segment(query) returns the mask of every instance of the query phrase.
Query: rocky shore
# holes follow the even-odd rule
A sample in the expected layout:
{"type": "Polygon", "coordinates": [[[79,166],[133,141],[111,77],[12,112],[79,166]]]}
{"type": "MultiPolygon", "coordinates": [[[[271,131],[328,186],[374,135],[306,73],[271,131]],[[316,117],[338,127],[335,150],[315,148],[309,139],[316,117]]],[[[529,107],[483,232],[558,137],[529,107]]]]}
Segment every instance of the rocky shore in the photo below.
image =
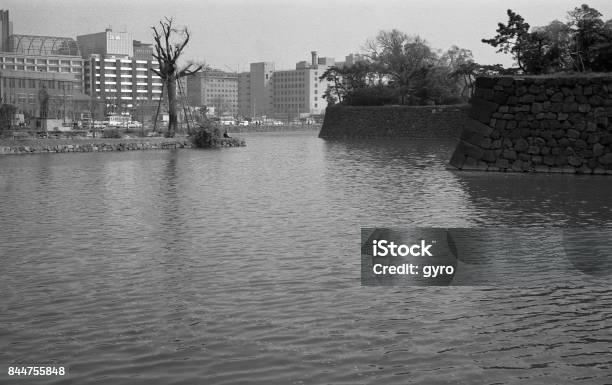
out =
{"type": "MultiPolygon", "coordinates": [[[[102,139],[78,139],[72,140],[50,139],[16,140],[0,140],[0,155],[21,154],[50,153],[90,152],[128,151],[147,150],[160,150],[186,148],[193,148],[192,144],[190,140],[186,138],[111,139],[100,138],[102,139]]],[[[238,138],[218,138],[213,141],[212,148],[227,147],[239,147],[246,146],[244,139],[238,138]]]]}

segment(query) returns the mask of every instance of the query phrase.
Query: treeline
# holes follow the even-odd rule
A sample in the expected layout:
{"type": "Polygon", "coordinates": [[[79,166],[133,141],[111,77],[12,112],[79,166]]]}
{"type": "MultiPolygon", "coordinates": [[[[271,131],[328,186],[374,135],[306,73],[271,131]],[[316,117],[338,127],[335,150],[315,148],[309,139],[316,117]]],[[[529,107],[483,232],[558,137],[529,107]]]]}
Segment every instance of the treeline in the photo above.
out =
{"type": "Polygon", "coordinates": [[[481,42],[498,48],[498,52],[511,54],[515,61],[515,67],[505,68],[501,65],[482,65],[475,62],[471,51],[455,46],[444,52],[434,49],[420,36],[410,36],[398,30],[382,31],[373,39],[367,41],[364,54],[365,59],[350,66],[331,67],[320,77],[332,83],[324,94],[328,104],[369,105],[403,104],[412,105],[451,104],[467,102],[471,94],[475,77],[483,75],[512,74],[546,74],[564,72],[612,71],[612,20],[604,21],[600,12],[585,4],[568,12],[566,23],[555,20],[546,26],[533,28],[519,15],[511,10],[507,11],[508,23],[498,23],[497,35],[481,42]]]}
{"type": "Polygon", "coordinates": [[[397,104],[421,105],[434,104],[452,104],[464,102],[469,97],[467,89],[469,85],[458,71],[462,66],[473,62],[472,51],[454,46],[445,52],[433,49],[425,40],[418,36],[410,36],[396,29],[390,31],[382,31],[373,39],[367,41],[366,46],[365,59],[350,66],[338,67],[330,67],[320,78],[331,82],[324,96],[329,104],[341,103],[351,105],[374,105],[397,104]]]}
{"type": "Polygon", "coordinates": [[[498,52],[508,53],[512,54],[517,66],[513,71],[528,74],[543,74],[572,71],[585,72],[605,72],[612,71],[612,19],[603,22],[601,13],[585,4],[567,13],[567,22],[555,20],[546,26],[531,28],[524,18],[511,10],[507,10],[508,20],[507,24],[499,23],[496,36],[489,39],[483,39],[482,42],[498,48],[498,52]]]}

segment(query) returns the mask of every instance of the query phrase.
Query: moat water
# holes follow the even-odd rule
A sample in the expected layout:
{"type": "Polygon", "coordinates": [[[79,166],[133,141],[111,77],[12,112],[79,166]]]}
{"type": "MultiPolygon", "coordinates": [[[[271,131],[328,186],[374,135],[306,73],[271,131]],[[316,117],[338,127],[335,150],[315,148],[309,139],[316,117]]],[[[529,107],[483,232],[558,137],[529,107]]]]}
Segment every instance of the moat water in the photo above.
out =
{"type": "MultiPolygon", "coordinates": [[[[598,176],[470,173],[445,168],[455,142],[403,141],[323,141],[313,132],[244,134],[248,147],[217,150],[188,150],[0,156],[0,383],[29,384],[352,384],[387,383],[470,384],[567,383],[602,384],[612,382],[612,287],[566,280],[554,271],[536,279],[518,277],[515,287],[360,287],[360,227],[382,226],[490,227],[507,226],[538,229],[558,226],[601,227],[612,226],[612,177],[598,176]],[[69,375],[62,377],[12,378],[7,375],[8,366],[65,366],[69,375]]],[[[543,249],[559,247],[557,240],[544,237],[538,244],[543,249]]],[[[501,241],[488,246],[504,250],[508,244],[501,241]]]]}

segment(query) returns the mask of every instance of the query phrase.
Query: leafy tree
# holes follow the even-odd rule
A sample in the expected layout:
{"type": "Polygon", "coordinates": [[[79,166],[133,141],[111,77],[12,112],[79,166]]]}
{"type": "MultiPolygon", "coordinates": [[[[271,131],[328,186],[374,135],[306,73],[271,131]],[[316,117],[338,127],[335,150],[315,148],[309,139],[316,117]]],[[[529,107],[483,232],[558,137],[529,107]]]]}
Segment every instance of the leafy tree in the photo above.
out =
{"type": "Polygon", "coordinates": [[[401,104],[405,104],[410,96],[427,75],[428,71],[437,63],[438,57],[425,40],[416,35],[412,37],[395,29],[391,31],[380,31],[376,38],[367,42],[368,56],[372,59],[381,75],[389,77],[389,85],[397,90],[401,104]]]}
{"type": "Polygon", "coordinates": [[[335,66],[330,67],[320,76],[320,80],[325,80],[331,83],[328,87],[324,94],[324,98],[327,100],[328,104],[342,103],[348,93],[354,90],[371,86],[375,83],[376,79],[380,80],[378,75],[373,67],[372,63],[364,62],[358,62],[350,66],[339,67],[335,66]]]}
{"type": "Polygon", "coordinates": [[[574,61],[570,53],[571,49],[571,42],[570,29],[568,25],[558,20],[554,20],[546,26],[542,27],[535,27],[534,32],[545,36],[548,46],[549,44],[546,60],[549,67],[549,72],[561,71],[570,69],[575,66],[574,61]]]}
{"type": "Polygon", "coordinates": [[[568,12],[568,23],[563,23],[555,19],[547,26],[530,29],[529,24],[519,15],[511,10],[507,10],[508,18],[507,24],[498,23],[497,35],[489,39],[482,39],[483,42],[497,48],[499,52],[512,54],[519,68],[523,73],[536,74],[573,70],[584,71],[612,71],[612,23],[604,23],[599,12],[585,4],[568,12]]]}
{"type": "Polygon", "coordinates": [[[529,40],[529,31],[530,25],[525,21],[523,17],[509,9],[507,10],[508,20],[506,25],[502,23],[498,23],[497,34],[495,37],[488,39],[482,39],[482,42],[490,45],[498,49],[497,52],[512,54],[520,69],[525,70],[524,58],[526,42],[529,40]]]}
{"type": "Polygon", "coordinates": [[[612,36],[612,29],[609,21],[605,23],[600,12],[583,3],[581,7],[577,7],[568,13],[568,25],[572,39],[571,53],[576,59],[577,69],[583,71],[595,70],[596,71],[608,71],[612,70],[611,56],[610,56],[612,36]]]}
{"type": "Polygon", "coordinates": [[[176,87],[178,79],[182,77],[195,74],[202,69],[202,65],[192,69],[192,65],[188,64],[179,70],[176,63],[190,39],[190,35],[186,27],[180,33],[172,26],[173,20],[165,17],[165,21],[160,21],[160,30],[153,26],[152,29],[154,34],[155,48],[156,52],[152,55],[158,61],[159,69],[153,69],[153,72],[157,74],[161,79],[167,90],[169,121],[168,132],[168,136],[173,137],[176,131],[177,125],[176,92],[176,87]],[[171,36],[180,34],[180,40],[176,43],[171,43],[171,36]]]}

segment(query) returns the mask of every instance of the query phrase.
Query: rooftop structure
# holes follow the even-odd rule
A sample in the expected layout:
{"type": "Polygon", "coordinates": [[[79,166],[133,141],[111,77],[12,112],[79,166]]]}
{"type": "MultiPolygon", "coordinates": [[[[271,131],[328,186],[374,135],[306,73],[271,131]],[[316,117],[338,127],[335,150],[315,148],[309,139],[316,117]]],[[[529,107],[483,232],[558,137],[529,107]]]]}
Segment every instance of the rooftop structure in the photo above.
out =
{"type": "Polygon", "coordinates": [[[9,36],[9,52],[20,53],[28,55],[36,55],[40,56],[51,55],[80,56],[80,52],[77,43],[74,39],[66,37],[45,36],[27,35],[14,34],[14,35],[9,36]]]}
{"type": "Polygon", "coordinates": [[[12,32],[12,23],[9,19],[9,10],[0,10],[0,52],[4,52],[9,50],[9,46],[8,39],[12,32]]]}
{"type": "Polygon", "coordinates": [[[134,56],[133,47],[134,49],[132,33],[126,32],[115,32],[110,28],[102,32],[77,36],[77,41],[81,51],[82,56],[86,59],[90,57],[92,54],[130,57],[134,56]]]}

